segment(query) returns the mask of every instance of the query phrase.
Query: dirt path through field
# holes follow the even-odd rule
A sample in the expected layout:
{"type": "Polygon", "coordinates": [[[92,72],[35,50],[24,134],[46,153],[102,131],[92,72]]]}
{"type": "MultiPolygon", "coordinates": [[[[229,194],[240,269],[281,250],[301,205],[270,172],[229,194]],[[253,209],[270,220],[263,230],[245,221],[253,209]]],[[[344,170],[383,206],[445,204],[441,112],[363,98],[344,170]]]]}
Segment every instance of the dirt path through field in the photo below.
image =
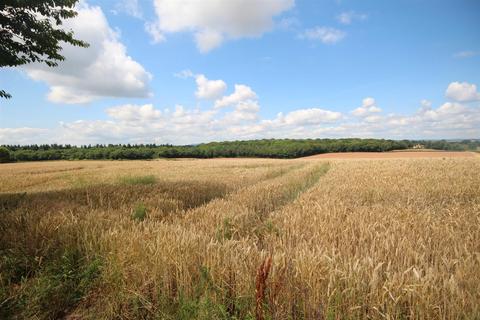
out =
{"type": "Polygon", "coordinates": [[[462,152],[440,151],[393,151],[391,152],[356,152],[334,153],[328,153],[315,155],[302,158],[300,159],[388,159],[411,158],[468,158],[478,156],[475,152],[462,152]]]}

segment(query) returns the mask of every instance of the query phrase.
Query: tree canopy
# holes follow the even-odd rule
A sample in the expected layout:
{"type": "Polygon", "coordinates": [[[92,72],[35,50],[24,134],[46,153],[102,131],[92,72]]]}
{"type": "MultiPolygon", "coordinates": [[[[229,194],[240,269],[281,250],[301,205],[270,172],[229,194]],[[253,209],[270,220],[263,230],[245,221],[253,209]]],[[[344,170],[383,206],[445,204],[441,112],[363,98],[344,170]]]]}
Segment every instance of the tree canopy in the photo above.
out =
{"type": "Polygon", "coordinates": [[[0,146],[0,163],[10,162],[11,160],[11,156],[10,152],[7,148],[3,147],[0,146]]]}
{"type": "MultiPolygon", "coordinates": [[[[73,9],[78,0],[2,0],[0,3],[0,67],[12,67],[34,62],[44,63],[51,67],[57,66],[59,61],[65,60],[61,53],[62,47],[61,42],[68,43],[75,46],[86,47],[89,45],[85,42],[74,38],[73,30],[65,30],[61,28],[63,20],[75,17],[78,13],[73,9]]],[[[0,90],[0,97],[7,98],[12,96],[3,90],[0,90]]]]}
{"type": "Polygon", "coordinates": [[[419,144],[428,149],[465,151],[463,150],[480,150],[480,140],[450,141],[441,140],[427,141],[368,139],[352,139],[271,139],[240,141],[212,142],[203,144],[178,146],[149,144],[135,145],[128,144],[116,145],[88,145],[78,146],[53,144],[49,145],[11,145],[7,146],[11,154],[11,161],[67,160],[88,159],[109,159],[114,160],[129,159],[184,158],[246,157],[289,158],[294,158],[330,152],[381,152],[411,148],[419,144]]]}

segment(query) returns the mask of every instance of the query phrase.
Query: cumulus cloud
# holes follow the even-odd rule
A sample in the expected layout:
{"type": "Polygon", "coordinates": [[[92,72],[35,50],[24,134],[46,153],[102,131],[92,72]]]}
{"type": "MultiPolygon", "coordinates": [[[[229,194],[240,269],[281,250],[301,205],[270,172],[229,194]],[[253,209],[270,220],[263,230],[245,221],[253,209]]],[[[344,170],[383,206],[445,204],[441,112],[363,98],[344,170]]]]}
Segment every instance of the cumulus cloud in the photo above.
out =
{"type": "Polygon", "coordinates": [[[480,100],[480,94],[477,90],[477,86],[475,84],[471,84],[467,82],[453,82],[449,84],[449,85],[445,93],[446,97],[460,102],[466,102],[480,100]]]}
{"type": "Polygon", "coordinates": [[[159,28],[157,24],[149,22],[146,22],[144,25],[145,31],[150,35],[151,39],[151,43],[156,44],[165,41],[166,39],[164,35],[160,29],[159,28]]]}
{"type": "Polygon", "coordinates": [[[383,120],[383,117],[379,115],[369,115],[364,118],[364,122],[365,121],[369,123],[375,123],[379,122],[383,120]]]}
{"type": "Polygon", "coordinates": [[[432,103],[431,101],[426,99],[422,99],[420,102],[423,108],[424,107],[431,107],[432,103]]]}
{"type": "Polygon", "coordinates": [[[217,80],[212,80],[208,79],[205,75],[201,74],[195,74],[190,70],[184,70],[174,74],[175,77],[183,79],[194,78],[197,86],[197,88],[195,92],[195,96],[199,99],[214,100],[221,97],[227,88],[227,84],[221,79],[217,80]]]}
{"type": "MultiPolygon", "coordinates": [[[[57,128],[49,129],[25,128],[0,128],[0,144],[53,143],[87,144],[92,143],[161,143],[188,144],[219,140],[270,138],[302,138],[369,137],[401,139],[476,138],[480,135],[480,103],[472,102],[447,101],[436,106],[427,100],[421,100],[418,110],[410,114],[393,114],[383,115],[374,98],[370,97],[364,98],[360,107],[351,112],[357,114],[352,117],[337,111],[320,108],[301,108],[271,117],[260,117],[261,105],[255,92],[248,85],[236,85],[233,93],[211,102],[208,108],[177,106],[161,110],[152,104],[138,105],[130,104],[111,107],[106,109],[107,120],[81,120],[60,124],[57,128]]],[[[188,77],[198,77],[190,72],[186,72],[188,77]]]]}
{"type": "Polygon", "coordinates": [[[354,12],[356,11],[349,11],[347,12],[343,12],[336,17],[338,22],[342,24],[347,25],[351,24],[354,20],[362,21],[366,20],[368,16],[366,14],[358,13],[354,12]]]}
{"type": "Polygon", "coordinates": [[[362,104],[363,105],[355,109],[351,112],[354,116],[359,117],[364,117],[371,116],[372,113],[378,113],[382,111],[379,107],[376,106],[376,102],[374,98],[370,97],[366,97],[368,98],[363,99],[362,104]]]}
{"type": "Polygon", "coordinates": [[[457,114],[464,113],[467,109],[465,106],[459,103],[454,103],[448,102],[443,104],[438,108],[438,112],[441,114],[457,114]]]}
{"type": "MultiPolygon", "coordinates": [[[[170,123],[170,120],[173,124],[182,125],[193,125],[193,127],[198,126],[208,126],[217,112],[213,110],[209,110],[203,111],[197,108],[195,109],[187,109],[181,105],[176,105],[175,110],[171,113],[168,109],[165,113],[165,117],[164,119],[166,124],[170,123]]],[[[183,127],[180,129],[189,129],[183,127]]]]}
{"type": "Polygon", "coordinates": [[[394,115],[390,115],[386,120],[386,126],[391,131],[397,130],[399,136],[409,134],[421,135],[421,137],[446,138],[476,138],[480,133],[480,106],[475,106],[471,107],[457,102],[448,102],[444,103],[437,108],[433,108],[429,102],[422,101],[421,106],[415,114],[406,116],[394,115]]]}
{"type": "Polygon", "coordinates": [[[120,42],[118,33],[111,29],[101,8],[97,6],[90,6],[84,2],[77,7],[78,16],[72,19],[66,20],[64,24],[65,29],[72,29],[75,33],[76,37],[89,43],[91,47],[85,48],[74,47],[65,43],[62,52],[66,60],[59,63],[58,67],[53,68],[37,63],[27,65],[23,68],[31,79],[46,82],[50,88],[48,99],[53,102],[74,104],[79,103],[86,103],[102,97],[148,97],[150,93],[148,86],[151,76],[140,64],[127,55],[125,46],[120,42]]]}
{"type": "Polygon", "coordinates": [[[115,6],[115,11],[119,12],[117,11],[123,12],[131,16],[139,19],[143,17],[142,11],[138,2],[138,0],[120,0],[115,6]]]}
{"type": "Polygon", "coordinates": [[[18,127],[20,128],[0,128],[0,145],[5,144],[28,144],[34,141],[44,141],[51,137],[51,130],[42,128],[18,127]]]}
{"type": "Polygon", "coordinates": [[[204,30],[197,32],[195,35],[195,39],[198,49],[201,53],[206,53],[220,46],[223,40],[223,36],[220,32],[213,30],[204,30]]]}
{"type": "Polygon", "coordinates": [[[288,125],[301,125],[299,126],[308,125],[317,125],[323,123],[334,122],[342,118],[342,113],[338,112],[331,111],[319,108],[310,108],[306,109],[302,109],[293,111],[288,113],[284,116],[281,113],[279,116],[280,121],[288,125]]]}
{"type": "Polygon", "coordinates": [[[226,114],[222,122],[225,124],[236,124],[247,121],[248,122],[254,121],[258,119],[258,112],[260,111],[260,107],[258,102],[253,100],[240,101],[235,107],[234,111],[226,114]]]}
{"type": "Polygon", "coordinates": [[[217,47],[226,39],[236,39],[246,37],[257,37],[272,29],[274,17],[294,7],[294,0],[268,0],[264,1],[250,0],[231,0],[227,1],[211,0],[196,1],[188,0],[154,0],[155,11],[158,19],[155,23],[157,31],[165,34],[179,32],[193,32],[198,49],[202,52],[207,52],[217,47]]]}
{"type": "Polygon", "coordinates": [[[203,74],[198,74],[200,75],[196,75],[196,79],[197,89],[195,93],[196,97],[200,99],[205,99],[212,100],[217,98],[221,96],[225,91],[227,87],[226,83],[222,80],[210,80],[206,78],[203,74]]]}
{"type": "Polygon", "coordinates": [[[176,105],[172,110],[168,109],[160,110],[151,105],[129,105],[109,108],[106,110],[109,120],[80,120],[62,124],[57,128],[51,131],[51,135],[47,141],[41,140],[49,143],[53,141],[78,144],[94,143],[144,143],[148,142],[155,143],[178,143],[182,144],[200,142],[218,132],[213,130],[215,112],[211,110],[188,109],[180,105],[176,105]]]}
{"type": "Polygon", "coordinates": [[[235,84],[235,88],[234,92],[230,95],[222,97],[222,98],[215,101],[215,108],[221,108],[231,106],[243,101],[249,100],[253,100],[257,99],[257,94],[248,86],[240,84],[235,84]]]}
{"type": "Polygon", "coordinates": [[[329,27],[317,27],[305,30],[301,35],[300,33],[300,38],[305,39],[320,41],[325,44],[334,44],[342,40],[346,36],[345,32],[335,28],[329,27]]]}
{"type": "Polygon", "coordinates": [[[145,121],[154,120],[160,118],[162,114],[160,110],[155,109],[152,104],[148,104],[140,106],[136,105],[129,104],[108,108],[105,112],[114,119],[124,121],[145,121]]]}

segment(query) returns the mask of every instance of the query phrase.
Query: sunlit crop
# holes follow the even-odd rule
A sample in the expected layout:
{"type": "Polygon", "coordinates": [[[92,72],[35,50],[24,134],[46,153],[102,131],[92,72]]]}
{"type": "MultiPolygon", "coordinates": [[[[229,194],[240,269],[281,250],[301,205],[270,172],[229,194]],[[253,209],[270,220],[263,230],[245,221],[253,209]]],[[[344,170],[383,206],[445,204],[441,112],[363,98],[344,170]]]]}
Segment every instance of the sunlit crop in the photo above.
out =
{"type": "Polygon", "coordinates": [[[458,319],[475,319],[480,317],[480,164],[478,157],[469,158],[340,160],[304,159],[292,160],[228,159],[166,161],[85,161],[0,164],[0,318],[53,319],[67,317],[74,319],[458,319]]]}

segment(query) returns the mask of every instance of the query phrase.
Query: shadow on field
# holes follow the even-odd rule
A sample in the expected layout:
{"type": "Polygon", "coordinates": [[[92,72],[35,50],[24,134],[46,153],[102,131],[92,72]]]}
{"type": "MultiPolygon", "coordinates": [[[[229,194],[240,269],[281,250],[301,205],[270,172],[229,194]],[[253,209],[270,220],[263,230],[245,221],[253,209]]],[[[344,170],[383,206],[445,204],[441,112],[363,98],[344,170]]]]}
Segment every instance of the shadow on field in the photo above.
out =
{"type": "Polygon", "coordinates": [[[84,207],[91,209],[116,209],[142,202],[148,203],[152,206],[162,203],[167,199],[175,202],[179,209],[190,209],[204,204],[216,198],[222,197],[231,190],[225,184],[193,181],[171,182],[164,181],[150,184],[95,185],[79,188],[55,191],[27,193],[14,193],[0,194],[0,213],[20,209],[34,209],[43,212],[84,207]]]}

